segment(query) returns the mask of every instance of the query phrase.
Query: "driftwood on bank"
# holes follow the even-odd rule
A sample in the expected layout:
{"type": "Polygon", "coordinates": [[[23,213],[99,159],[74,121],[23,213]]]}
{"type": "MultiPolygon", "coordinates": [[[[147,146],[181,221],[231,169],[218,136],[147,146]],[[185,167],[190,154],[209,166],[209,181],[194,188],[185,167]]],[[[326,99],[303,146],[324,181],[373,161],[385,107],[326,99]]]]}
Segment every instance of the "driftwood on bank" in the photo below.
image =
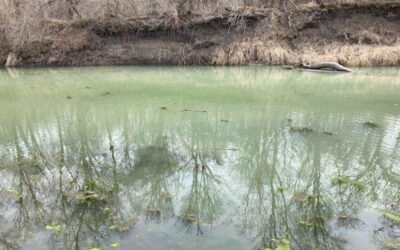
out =
{"type": "Polygon", "coordinates": [[[343,66],[338,63],[334,62],[322,62],[324,63],[314,64],[303,64],[302,67],[306,69],[323,70],[330,70],[347,72],[351,72],[353,71],[349,68],[343,66]]]}
{"type": "Polygon", "coordinates": [[[322,62],[324,63],[314,64],[302,64],[302,65],[298,67],[287,65],[284,66],[285,69],[294,70],[307,70],[329,72],[353,72],[352,69],[346,67],[335,62],[322,62]]]}

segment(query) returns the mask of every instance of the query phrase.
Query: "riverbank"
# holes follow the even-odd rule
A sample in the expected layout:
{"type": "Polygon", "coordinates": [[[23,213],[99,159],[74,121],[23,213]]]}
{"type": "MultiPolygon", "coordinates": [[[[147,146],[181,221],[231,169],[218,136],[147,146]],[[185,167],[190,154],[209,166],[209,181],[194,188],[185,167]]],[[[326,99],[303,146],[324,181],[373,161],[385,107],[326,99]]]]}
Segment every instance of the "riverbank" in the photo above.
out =
{"type": "Polygon", "coordinates": [[[333,5],[311,3],[293,6],[287,9],[246,7],[229,9],[210,14],[198,13],[190,11],[149,15],[132,18],[121,18],[109,17],[100,19],[82,18],[69,21],[54,19],[44,19],[41,24],[44,32],[41,38],[19,46],[14,46],[4,39],[0,41],[0,63],[9,66],[82,66],[139,64],[176,65],[243,65],[255,63],[270,65],[297,65],[304,62],[313,63],[324,61],[334,61],[349,67],[376,66],[393,66],[400,65],[400,1],[395,2],[333,5]]]}

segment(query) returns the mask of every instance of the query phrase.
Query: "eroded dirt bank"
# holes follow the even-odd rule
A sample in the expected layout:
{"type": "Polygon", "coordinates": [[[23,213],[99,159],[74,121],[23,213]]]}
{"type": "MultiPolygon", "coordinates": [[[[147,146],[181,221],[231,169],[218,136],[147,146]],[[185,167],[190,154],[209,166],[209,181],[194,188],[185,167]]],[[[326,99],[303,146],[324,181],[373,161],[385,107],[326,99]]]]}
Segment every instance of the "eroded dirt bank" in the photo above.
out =
{"type": "Polygon", "coordinates": [[[317,5],[303,6],[289,10],[283,10],[264,8],[250,8],[226,9],[224,13],[205,15],[199,15],[193,12],[187,12],[183,14],[171,14],[157,15],[125,20],[109,18],[101,20],[86,19],[68,22],[56,20],[47,20],[43,22],[46,32],[42,39],[17,48],[5,41],[0,41],[0,61],[4,64],[8,61],[9,66],[75,66],[137,64],[210,65],[240,65],[254,63],[277,65],[286,64],[297,64],[305,62],[335,61],[347,66],[367,66],[400,65],[400,2],[396,3],[333,6],[325,5],[317,5]]]}

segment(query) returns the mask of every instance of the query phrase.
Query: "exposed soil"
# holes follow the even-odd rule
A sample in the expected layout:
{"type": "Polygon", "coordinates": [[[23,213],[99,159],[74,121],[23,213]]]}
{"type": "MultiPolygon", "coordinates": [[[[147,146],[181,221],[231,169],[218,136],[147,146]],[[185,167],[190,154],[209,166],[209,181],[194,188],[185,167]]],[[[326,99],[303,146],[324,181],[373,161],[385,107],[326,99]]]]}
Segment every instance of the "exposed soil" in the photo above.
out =
{"type": "Polygon", "coordinates": [[[7,54],[14,57],[9,66],[72,66],[136,64],[211,65],[234,65],[254,63],[273,64],[298,64],[303,62],[336,61],[348,66],[367,66],[400,65],[400,3],[332,6],[328,5],[303,6],[286,10],[255,8],[227,9],[225,13],[204,15],[189,12],[179,15],[148,16],[134,19],[79,20],[68,22],[56,20],[47,20],[43,23],[46,33],[43,39],[17,48],[0,41],[0,63],[5,63],[7,54]]]}

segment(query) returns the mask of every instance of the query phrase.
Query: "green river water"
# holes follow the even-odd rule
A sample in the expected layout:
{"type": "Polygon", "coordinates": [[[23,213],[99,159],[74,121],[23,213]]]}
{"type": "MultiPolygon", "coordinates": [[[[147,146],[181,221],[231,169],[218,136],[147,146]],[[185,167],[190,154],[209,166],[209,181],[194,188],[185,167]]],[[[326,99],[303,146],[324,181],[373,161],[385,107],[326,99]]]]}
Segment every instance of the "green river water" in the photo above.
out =
{"type": "Polygon", "coordinates": [[[280,249],[347,249],[356,250],[379,249],[400,249],[400,68],[361,69],[351,74],[335,74],[281,70],[254,66],[240,68],[184,67],[109,67],[0,70],[0,249],[280,249]]]}

